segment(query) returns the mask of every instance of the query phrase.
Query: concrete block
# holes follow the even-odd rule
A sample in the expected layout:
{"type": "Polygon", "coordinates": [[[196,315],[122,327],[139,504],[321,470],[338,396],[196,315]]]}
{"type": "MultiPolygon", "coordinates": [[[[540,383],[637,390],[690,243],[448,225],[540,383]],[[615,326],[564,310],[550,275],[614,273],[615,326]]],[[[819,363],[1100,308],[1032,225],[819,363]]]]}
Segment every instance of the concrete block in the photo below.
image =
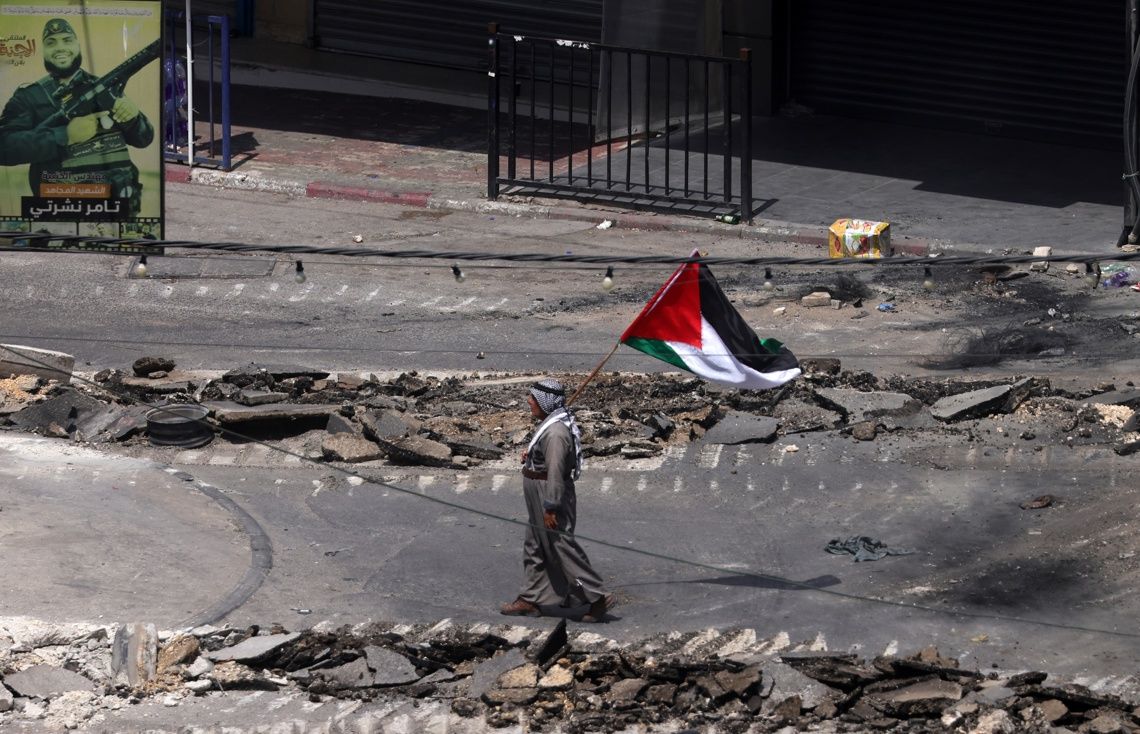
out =
{"type": "Polygon", "coordinates": [[[30,374],[58,380],[63,383],[69,383],[74,367],[75,360],[73,356],[65,353],[12,344],[0,344],[0,378],[16,375],[30,374]]]}

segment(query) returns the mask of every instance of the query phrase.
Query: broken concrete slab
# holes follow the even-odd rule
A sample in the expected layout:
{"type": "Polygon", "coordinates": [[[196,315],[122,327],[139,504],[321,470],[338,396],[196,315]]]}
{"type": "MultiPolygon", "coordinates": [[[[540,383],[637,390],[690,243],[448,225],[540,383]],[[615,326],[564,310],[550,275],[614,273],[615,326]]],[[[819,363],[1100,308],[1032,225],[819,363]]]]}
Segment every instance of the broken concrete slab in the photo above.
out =
{"type": "Polygon", "coordinates": [[[989,388],[967,392],[942,398],[935,402],[930,411],[934,418],[946,422],[950,422],[982,417],[998,413],[1003,409],[1012,391],[1012,386],[1002,385],[989,388]]]}
{"type": "Polygon", "coordinates": [[[61,352],[14,344],[0,344],[0,378],[18,375],[34,375],[57,380],[65,384],[69,384],[74,368],[75,358],[71,355],[61,352]]]}
{"type": "Polygon", "coordinates": [[[181,665],[195,659],[198,655],[200,650],[200,644],[196,636],[183,634],[176,636],[163,646],[159,652],[156,670],[161,673],[176,665],[181,665]]]}
{"type": "Polygon", "coordinates": [[[424,466],[449,467],[452,465],[452,451],[446,445],[429,439],[425,437],[416,435],[403,438],[378,440],[379,445],[385,450],[390,461],[401,464],[424,466]]]}
{"type": "Polygon", "coordinates": [[[31,431],[46,431],[54,424],[60,427],[69,435],[80,428],[81,421],[96,415],[105,413],[106,407],[99,401],[73,389],[67,390],[43,402],[28,406],[10,416],[10,420],[19,427],[31,431]]]}
{"type": "Polygon", "coordinates": [[[235,661],[224,661],[215,666],[210,675],[210,680],[223,690],[232,689],[248,689],[275,690],[279,685],[268,678],[262,671],[253,669],[235,661]]]}
{"type": "Polygon", "coordinates": [[[316,672],[331,685],[336,688],[364,688],[373,686],[374,676],[373,671],[369,669],[366,658],[357,658],[349,662],[332,668],[322,669],[316,672]]]}
{"type": "Polygon", "coordinates": [[[377,460],[385,457],[385,451],[377,444],[362,437],[347,433],[336,433],[324,438],[321,445],[321,451],[324,458],[329,461],[336,461],[354,463],[377,460]]]}
{"type": "Polygon", "coordinates": [[[501,688],[533,688],[537,686],[542,673],[541,669],[536,665],[529,662],[500,674],[495,684],[501,688]]]}
{"type": "Polygon", "coordinates": [[[612,701],[634,701],[648,686],[650,681],[640,678],[625,678],[612,684],[608,693],[608,698],[612,701]]]}
{"type": "Polygon", "coordinates": [[[391,409],[367,410],[360,418],[363,429],[365,435],[373,440],[379,441],[391,438],[400,438],[416,434],[422,426],[421,422],[397,410],[391,409]]]}
{"type": "Polygon", "coordinates": [[[786,433],[797,433],[832,429],[842,423],[842,418],[838,412],[832,411],[815,404],[810,404],[798,399],[785,399],[778,403],[772,413],[772,417],[778,420],[786,433]]]}
{"type": "Polygon", "coordinates": [[[229,401],[210,401],[202,403],[220,424],[243,424],[300,421],[309,422],[317,420],[327,421],[327,417],[338,410],[338,406],[330,405],[281,403],[253,406],[245,406],[229,401]]]}
{"type": "Polygon", "coordinates": [[[827,291],[816,291],[804,296],[800,299],[801,303],[804,307],[823,307],[831,305],[831,294],[827,291]]]}
{"type": "Polygon", "coordinates": [[[768,713],[780,702],[791,696],[798,696],[806,708],[813,709],[824,703],[839,700],[840,694],[833,689],[805,675],[789,665],[765,664],[761,666],[764,686],[771,686],[763,710],[768,713]]]}
{"type": "Polygon", "coordinates": [[[926,717],[940,714],[947,706],[962,699],[963,691],[959,684],[937,678],[932,678],[888,691],[878,692],[865,698],[872,706],[890,716],[899,718],[926,717]]]}
{"type": "Polygon", "coordinates": [[[1130,388],[1124,388],[1124,389],[1103,393],[1089,397],[1087,401],[1092,404],[1111,405],[1119,405],[1136,409],[1140,409],[1140,389],[1130,388]]]}
{"type": "Polygon", "coordinates": [[[504,453],[503,449],[491,443],[470,439],[442,436],[433,436],[433,439],[445,444],[454,454],[487,460],[496,460],[502,457],[504,453]]]}
{"type": "Polygon", "coordinates": [[[326,432],[333,434],[339,434],[362,435],[362,428],[351,419],[338,412],[330,415],[325,428],[326,432]]]}
{"type": "Polygon", "coordinates": [[[252,663],[268,657],[300,637],[300,633],[281,633],[251,637],[235,645],[215,651],[205,653],[205,657],[215,662],[231,661],[243,663],[252,663]]]}
{"type": "Polygon", "coordinates": [[[158,634],[155,624],[133,623],[118,626],[112,639],[111,673],[116,681],[135,687],[153,679],[157,672],[158,650],[158,634]]]}
{"type": "Polygon", "coordinates": [[[127,376],[122,378],[118,383],[125,387],[134,388],[136,394],[144,393],[151,395],[170,395],[178,393],[191,393],[195,388],[195,384],[187,380],[162,380],[156,381],[149,377],[140,378],[140,377],[127,376]]]}
{"type": "Polygon", "coordinates": [[[858,390],[842,388],[822,388],[815,391],[815,398],[823,407],[837,411],[850,423],[856,423],[884,416],[895,416],[912,415],[921,411],[923,407],[921,402],[906,394],[893,392],[866,392],[858,390]]]}
{"type": "Polygon", "coordinates": [[[415,666],[408,659],[396,652],[389,649],[377,646],[366,646],[365,651],[367,665],[373,672],[373,684],[381,686],[403,685],[417,681],[421,677],[417,674],[415,666]]]}
{"type": "Polygon", "coordinates": [[[71,691],[95,691],[95,683],[89,679],[72,671],[43,664],[39,664],[5,676],[4,685],[20,697],[42,699],[47,700],[71,691]]]}
{"type": "Polygon", "coordinates": [[[3,683],[0,679],[0,714],[12,710],[14,703],[14,695],[3,683]]]}
{"type": "Polygon", "coordinates": [[[500,675],[508,671],[528,663],[522,650],[518,648],[512,648],[506,652],[491,658],[475,666],[469,681],[467,695],[471,698],[477,699],[493,688],[500,675]]]}
{"type": "Polygon", "coordinates": [[[705,433],[704,440],[709,443],[731,445],[750,443],[768,442],[774,439],[780,424],[777,419],[738,411],[729,411],[725,416],[705,433]]]}
{"type": "Polygon", "coordinates": [[[287,393],[250,388],[246,388],[239,391],[233,398],[233,401],[245,406],[254,406],[278,403],[284,402],[290,397],[287,393]]]}
{"type": "Polygon", "coordinates": [[[107,409],[112,418],[103,429],[88,438],[96,442],[119,442],[144,432],[147,428],[146,414],[151,408],[145,405],[133,405],[107,409]]]}

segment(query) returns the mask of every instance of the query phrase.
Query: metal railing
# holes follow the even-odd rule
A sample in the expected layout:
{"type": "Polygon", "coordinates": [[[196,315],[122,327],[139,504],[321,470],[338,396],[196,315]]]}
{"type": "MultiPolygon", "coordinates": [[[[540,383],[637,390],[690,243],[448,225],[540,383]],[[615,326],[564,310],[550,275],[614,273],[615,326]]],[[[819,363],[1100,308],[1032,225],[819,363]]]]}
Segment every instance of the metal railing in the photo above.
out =
{"type": "Polygon", "coordinates": [[[752,220],[752,73],[749,49],[743,49],[737,59],[629,48],[614,45],[506,34],[489,24],[488,158],[487,197],[494,200],[503,192],[599,201],[629,208],[658,209],[717,216],[725,221],[752,220]]]}
{"type": "MultiPolygon", "coordinates": [[[[204,16],[206,38],[196,43],[195,48],[205,47],[205,59],[193,59],[193,67],[205,62],[207,69],[207,97],[205,106],[195,97],[195,123],[205,123],[208,131],[205,140],[198,142],[195,134],[194,163],[218,168],[225,171],[232,170],[230,48],[230,19],[224,15],[204,16]],[[198,152],[204,148],[204,155],[198,152]]],[[[187,141],[185,116],[179,114],[179,104],[185,110],[185,89],[179,89],[179,67],[184,78],[186,73],[180,61],[185,51],[184,39],[180,45],[178,37],[186,16],[182,13],[168,13],[166,19],[168,24],[163,66],[165,75],[164,156],[167,161],[187,163],[188,153],[182,149],[187,141]]],[[[185,79],[185,84],[192,84],[194,79],[185,79]]]]}

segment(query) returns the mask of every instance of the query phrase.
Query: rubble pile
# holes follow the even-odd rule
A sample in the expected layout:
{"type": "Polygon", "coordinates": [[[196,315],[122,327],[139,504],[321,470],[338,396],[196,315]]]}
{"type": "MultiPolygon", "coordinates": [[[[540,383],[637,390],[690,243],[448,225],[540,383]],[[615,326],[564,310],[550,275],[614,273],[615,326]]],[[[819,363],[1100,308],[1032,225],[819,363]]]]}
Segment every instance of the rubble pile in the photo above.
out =
{"type": "MultiPolygon", "coordinates": [[[[479,374],[439,377],[406,372],[387,380],[287,366],[247,365],[214,378],[181,378],[169,358],[145,357],[134,363],[132,374],[106,369],[94,377],[107,390],[63,385],[35,377],[14,378],[20,384],[5,389],[0,421],[46,435],[95,442],[146,442],[148,410],[154,406],[190,403],[203,405],[222,439],[237,440],[233,434],[262,439],[307,436],[305,455],[312,460],[349,463],[380,462],[461,470],[515,456],[533,428],[524,399],[526,385],[534,376],[479,374]]],[[[967,442],[1013,440],[1040,448],[1050,445],[1107,445],[1123,456],[1137,452],[1140,442],[1134,417],[1140,405],[1140,389],[1106,384],[1078,392],[1054,388],[1045,378],[971,380],[887,377],[843,370],[838,359],[804,360],[805,377],[774,391],[742,392],[721,389],[692,377],[674,374],[642,375],[607,373],[595,379],[573,407],[583,431],[584,455],[629,460],[657,457],[670,445],[698,440],[723,444],[770,442],[783,435],[834,431],[858,441],[873,441],[882,435],[957,434],[967,442]]],[[[582,374],[557,375],[569,387],[581,383],[582,374]]]]}
{"type": "Polygon", "coordinates": [[[460,626],[447,621],[421,626],[376,624],[289,632],[277,625],[265,630],[206,626],[183,632],[157,632],[153,625],[33,627],[16,630],[0,625],[0,726],[21,719],[39,719],[64,729],[98,723],[105,713],[155,698],[172,707],[192,697],[233,697],[268,690],[317,702],[330,699],[377,701],[427,699],[448,702],[454,716],[483,719],[491,727],[522,725],[526,730],[605,731],[663,723],[728,732],[795,730],[1012,732],[1017,731],[1123,732],[1140,730],[1140,717],[1129,702],[1073,684],[1052,684],[1044,672],[997,673],[966,669],[931,647],[909,656],[884,656],[867,661],[850,654],[813,650],[809,643],[781,650],[740,650],[723,656],[701,648],[701,635],[671,634],[623,646],[590,633],[568,634],[563,621],[550,631],[511,626],[460,626]]]}

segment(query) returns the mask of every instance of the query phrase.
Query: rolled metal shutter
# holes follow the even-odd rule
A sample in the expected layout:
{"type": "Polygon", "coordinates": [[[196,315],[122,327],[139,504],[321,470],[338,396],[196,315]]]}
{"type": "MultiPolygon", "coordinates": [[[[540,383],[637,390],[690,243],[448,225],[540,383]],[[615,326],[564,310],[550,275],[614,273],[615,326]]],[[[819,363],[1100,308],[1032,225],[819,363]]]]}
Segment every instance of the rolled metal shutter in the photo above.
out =
{"type": "Polygon", "coordinates": [[[598,42],[601,36],[602,0],[546,0],[536,3],[523,0],[386,0],[379,2],[356,0],[315,0],[315,41],[319,48],[460,69],[486,70],[487,66],[487,24],[498,21],[503,32],[552,37],[598,42]]]}
{"type": "Polygon", "coordinates": [[[957,0],[952,3],[921,3],[910,0],[797,0],[790,5],[790,94],[794,101],[825,113],[993,133],[1015,137],[1107,146],[1119,146],[1125,77],[1122,3],[1043,3],[1026,0],[957,0]]]}

